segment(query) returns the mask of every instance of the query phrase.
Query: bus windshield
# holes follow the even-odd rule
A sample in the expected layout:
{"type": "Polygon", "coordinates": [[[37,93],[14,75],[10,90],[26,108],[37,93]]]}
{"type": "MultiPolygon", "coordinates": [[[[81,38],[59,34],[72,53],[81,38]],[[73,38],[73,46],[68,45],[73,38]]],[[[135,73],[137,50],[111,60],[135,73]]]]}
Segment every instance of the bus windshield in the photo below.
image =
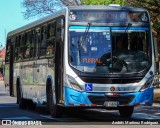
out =
{"type": "Polygon", "coordinates": [[[89,26],[70,26],[69,29],[69,61],[70,65],[78,70],[83,72],[103,74],[112,73],[133,73],[142,71],[149,67],[151,63],[151,45],[149,35],[149,28],[145,27],[132,27],[134,26],[121,27],[89,26]]]}

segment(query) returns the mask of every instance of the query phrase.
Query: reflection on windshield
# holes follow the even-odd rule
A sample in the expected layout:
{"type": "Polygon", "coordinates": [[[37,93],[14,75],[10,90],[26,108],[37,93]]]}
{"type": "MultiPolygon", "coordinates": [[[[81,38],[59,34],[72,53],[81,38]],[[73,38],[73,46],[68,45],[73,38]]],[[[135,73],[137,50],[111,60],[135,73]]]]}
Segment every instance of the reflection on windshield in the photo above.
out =
{"type": "Polygon", "coordinates": [[[71,26],[69,29],[69,59],[71,66],[79,70],[84,72],[97,73],[103,74],[116,72],[117,73],[126,73],[137,72],[141,71],[145,69],[150,65],[151,58],[151,51],[148,34],[148,28],[138,28],[132,27],[125,33],[124,34],[125,27],[112,27],[111,30],[112,33],[110,33],[110,28],[108,27],[93,27],[92,25],[86,35],[85,32],[86,27],[82,26],[71,26]],[[85,34],[85,39],[84,37],[85,34]]]}

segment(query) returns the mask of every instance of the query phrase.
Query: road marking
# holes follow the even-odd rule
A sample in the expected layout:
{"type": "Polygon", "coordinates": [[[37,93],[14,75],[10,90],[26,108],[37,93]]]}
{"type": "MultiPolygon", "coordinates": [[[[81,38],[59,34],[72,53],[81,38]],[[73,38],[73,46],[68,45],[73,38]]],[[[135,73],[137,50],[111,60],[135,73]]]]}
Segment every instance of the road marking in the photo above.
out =
{"type": "Polygon", "coordinates": [[[133,113],[132,118],[139,119],[150,119],[151,120],[160,119],[160,116],[157,116],[143,113],[133,113]]]}

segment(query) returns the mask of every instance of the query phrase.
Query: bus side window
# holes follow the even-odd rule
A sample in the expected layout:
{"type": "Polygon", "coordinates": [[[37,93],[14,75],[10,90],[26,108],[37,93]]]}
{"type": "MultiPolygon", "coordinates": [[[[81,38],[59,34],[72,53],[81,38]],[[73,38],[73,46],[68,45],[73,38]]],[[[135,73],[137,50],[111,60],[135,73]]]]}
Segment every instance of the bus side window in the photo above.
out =
{"type": "Polygon", "coordinates": [[[25,34],[22,34],[21,37],[20,43],[20,47],[19,54],[18,52],[19,57],[18,57],[21,62],[24,58],[25,50],[25,34]]]}
{"type": "Polygon", "coordinates": [[[19,50],[18,43],[18,36],[16,36],[16,40],[15,44],[14,48],[15,46],[14,55],[14,61],[16,62],[18,59],[18,48],[19,50]]]}
{"type": "Polygon", "coordinates": [[[27,59],[28,60],[30,56],[30,46],[31,42],[30,38],[31,32],[27,32],[25,35],[25,42],[24,51],[25,49],[24,54],[24,59],[27,59]]]}
{"type": "Polygon", "coordinates": [[[32,60],[34,56],[34,43],[35,45],[34,40],[34,33],[35,32],[31,31],[30,36],[29,40],[30,38],[30,54],[29,52],[30,56],[30,60],[32,60]]]}
{"type": "Polygon", "coordinates": [[[45,26],[42,26],[41,31],[41,36],[40,49],[40,54],[39,52],[40,58],[45,57],[46,49],[47,33],[47,25],[43,25],[45,26]]]}
{"type": "Polygon", "coordinates": [[[47,37],[48,37],[47,41],[46,56],[48,57],[53,56],[55,49],[55,41],[56,35],[55,37],[56,33],[55,35],[56,31],[56,22],[50,22],[52,23],[48,24],[48,30],[47,37]]]}
{"type": "Polygon", "coordinates": [[[10,49],[11,45],[10,47],[11,43],[11,40],[9,39],[7,40],[6,53],[6,58],[5,62],[8,63],[9,63],[10,55],[10,51],[11,53],[10,49]]]}
{"type": "Polygon", "coordinates": [[[40,27],[36,28],[34,36],[35,36],[35,41],[34,45],[35,43],[34,48],[34,58],[38,58],[39,56],[39,44],[41,41],[41,37],[40,28],[38,28],[40,27]]]}
{"type": "Polygon", "coordinates": [[[19,57],[20,47],[21,35],[20,35],[16,37],[15,48],[14,59],[15,63],[17,61],[19,61],[19,57]]]}

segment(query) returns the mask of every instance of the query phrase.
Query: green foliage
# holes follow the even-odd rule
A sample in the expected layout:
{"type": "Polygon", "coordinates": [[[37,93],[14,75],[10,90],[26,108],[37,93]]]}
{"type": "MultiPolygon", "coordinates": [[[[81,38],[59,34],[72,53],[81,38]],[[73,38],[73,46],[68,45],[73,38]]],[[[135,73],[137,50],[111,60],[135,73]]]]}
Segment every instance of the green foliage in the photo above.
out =
{"type": "Polygon", "coordinates": [[[105,5],[114,4],[118,4],[122,6],[124,5],[125,0],[81,0],[81,4],[86,5],[105,5]]]}
{"type": "Polygon", "coordinates": [[[126,4],[130,6],[139,7],[144,8],[148,10],[150,14],[152,23],[152,29],[153,27],[152,31],[155,37],[156,36],[160,36],[160,0],[140,0],[142,1],[138,0],[126,0],[126,4]]]}

